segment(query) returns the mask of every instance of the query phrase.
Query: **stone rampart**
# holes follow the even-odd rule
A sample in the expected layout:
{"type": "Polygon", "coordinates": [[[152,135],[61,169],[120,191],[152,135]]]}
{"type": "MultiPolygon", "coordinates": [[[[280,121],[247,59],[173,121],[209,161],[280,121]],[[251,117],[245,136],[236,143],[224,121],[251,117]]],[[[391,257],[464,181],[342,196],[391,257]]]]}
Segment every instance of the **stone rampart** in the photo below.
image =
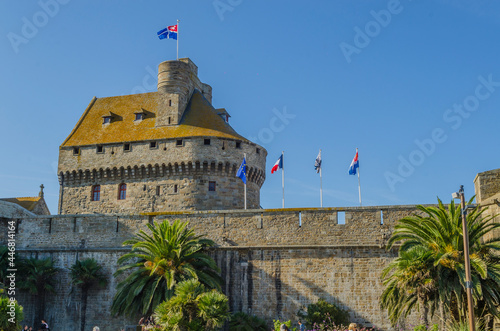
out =
{"type": "MultiPolygon", "coordinates": [[[[397,219],[416,212],[415,206],[382,206],[374,207],[345,208],[205,211],[157,213],[137,215],[56,215],[48,217],[27,217],[17,219],[16,247],[21,256],[52,257],[59,268],[57,294],[48,299],[46,316],[53,329],[76,329],[79,322],[79,297],[71,288],[68,268],[78,259],[93,257],[103,265],[110,282],[105,289],[94,288],[90,294],[87,321],[88,325],[99,325],[102,330],[114,330],[128,323],[133,322],[133,318],[111,318],[109,311],[117,282],[112,276],[118,267],[116,261],[127,249],[121,246],[124,240],[156,221],[181,219],[189,222],[198,234],[202,234],[216,242],[217,246],[211,253],[221,269],[225,284],[222,288],[229,297],[232,311],[243,311],[263,317],[270,321],[275,318],[295,320],[297,311],[302,307],[321,298],[337,303],[350,312],[353,321],[385,329],[390,328],[386,313],[378,307],[378,297],[382,291],[381,271],[396,255],[396,251],[387,251],[384,247],[397,219]],[[345,214],[345,224],[337,224],[340,214],[345,214]]],[[[33,300],[29,295],[19,294],[18,299],[25,308],[28,323],[33,315],[33,300]]],[[[7,241],[6,218],[2,220],[0,234],[0,245],[7,241]]]]}

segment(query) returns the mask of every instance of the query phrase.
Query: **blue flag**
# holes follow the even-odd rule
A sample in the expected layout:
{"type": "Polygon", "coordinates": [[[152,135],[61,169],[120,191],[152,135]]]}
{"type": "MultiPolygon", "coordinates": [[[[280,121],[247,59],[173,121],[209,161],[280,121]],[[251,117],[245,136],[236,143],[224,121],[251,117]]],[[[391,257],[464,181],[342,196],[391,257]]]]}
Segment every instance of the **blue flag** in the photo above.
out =
{"type": "Polygon", "coordinates": [[[177,25],[173,25],[175,26],[168,26],[168,27],[157,32],[159,39],[172,39],[177,40],[177,34],[178,32],[177,27],[178,29],[177,25]]]}
{"type": "Polygon", "coordinates": [[[244,158],[237,172],[236,176],[240,178],[243,182],[244,183],[246,184],[247,180],[246,179],[246,162],[245,158],[244,158]]]}

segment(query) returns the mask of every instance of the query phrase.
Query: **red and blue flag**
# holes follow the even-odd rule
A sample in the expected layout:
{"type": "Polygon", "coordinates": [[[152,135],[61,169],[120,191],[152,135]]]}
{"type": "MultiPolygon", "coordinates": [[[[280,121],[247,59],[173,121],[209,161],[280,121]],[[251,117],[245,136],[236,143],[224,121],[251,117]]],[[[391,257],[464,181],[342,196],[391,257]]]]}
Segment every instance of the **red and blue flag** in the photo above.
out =
{"type": "Polygon", "coordinates": [[[157,32],[159,39],[172,39],[177,40],[178,26],[176,25],[172,25],[174,26],[168,26],[168,27],[157,32]]]}
{"type": "Polygon", "coordinates": [[[271,170],[271,174],[272,174],[278,170],[281,169],[283,169],[283,155],[281,155],[279,159],[278,159],[274,165],[271,170]]]}
{"type": "Polygon", "coordinates": [[[349,168],[349,175],[356,175],[357,168],[359,168],[358,151],[356,148],[356,152],[355,156],[352,161],[349,168]]]}

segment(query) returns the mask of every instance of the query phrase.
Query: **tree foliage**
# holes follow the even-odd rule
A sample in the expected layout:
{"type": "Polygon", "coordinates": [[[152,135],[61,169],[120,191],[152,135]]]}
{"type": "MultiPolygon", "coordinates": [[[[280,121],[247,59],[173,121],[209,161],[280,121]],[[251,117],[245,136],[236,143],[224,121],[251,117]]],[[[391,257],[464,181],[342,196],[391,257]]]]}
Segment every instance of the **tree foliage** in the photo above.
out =
{"type": "Polygon", "coordinates": [[[328,316],[333,324],[337,325],[348,324],[349,322],[349,313],[345,310],[338,307],[334,304],[329,303],[321,297],[316,303],[310,304],[307,307],[306,311],[300,309],[297,315],[305,322],[306,326],[312,328],[315,324],[319,324],[323,322],[328,316]]]}
{"type": "Polygon", "coordinates": [[[266,321],[254,315],[250,315],[243,312],[236,312],[231,315],[229,326],[229,331],[264,331],[268,330],[266,321]]]}
{"type": "Polygon", "coordinates": [[[156,308],[154,317],[156,322],[162,326],[165,330],[176,330],[180,331],[197,330],[214,330],[220,328],[230,316],[229,310],[228,299],[225,295],[215,290],[207,291],[204,285],[195,279],[191,279],[179,283],[175,289],[175,296],[162,303],[156,308]]]}
{"type": "Polygon", "coordinates": [[[11,301],[8,297],[4,296],[0,296],[0,330],[5,331],[16,331],[21,329],[21,323],[24,318],[23,307],[18,305],[17,301],[11,301]]]}
{"type": "Polygon", "coordinates": [[[134,238],[123,242],[124,246],[131,245],[131,251],[119,258],[118,263],[122,265],[115,274],[115,278],[127,274],[125,279],[119,282],[112,306],[112,313],[116,315],[125,314],[135,314],[150,315],[160,303],[171,298],[174,293],[174,289],[177,283],[189,279],[196,279],[211,289],[220,289],[221,282],[220,271],[213,259],[205,253],[205,249],[214,245],[213,241],[197,236],[193,230],[187,228],[188,223],[177,220],[171,224],[166,220],[160,224],[156,222],[152,225],[148,224],[149,233],[141,230],[134,238]]]}
{"type": "Polygon", "coordinates": [[[107,278],[102,271],[102,266],[100,266],[94,258],[81,260],[77,260],[74,265],[70,269],[71,283],[81,289],[81,314],[80,327],[81,331],[85,331],[88,293],[91,286],[97,284],[103,288],[107,282],[107,278]]]}
{"type": "MultiPolygon", "coordinates": [[[[440,304],[448,315],[457,320],[462,320],[466,315],[466,283],[461,208],[452,201],[447,207],[438,199],[438,207],[416,206],[421,213],[400,219],[395,226],[395,230],[388,242],[388,250],[400,241],[399,257],[384,270],[382,276],[385,288],[380,301],[382,308],[386,308],[393,323],[401,316],[405,315],[418,306],[426,315],[428,311],[432,314],[440,304]]],[[[492,217],[483,217],[484,209],[476,207],[467,213],[466,219],[469,239],[469,252],[471,264],[471,275],[473,286],[473,295],[476,307],[481,307],[480,316],[497,315],[500,298],[500,237],[495,237],[484,241],[484,236],[499,228],[500,224],[491,222],[492,217]]],[[[467,204],[472,203],[472,198],[467,204]]]]}
{"type": "Polygon", "coordinates": [[[55,293],[55,287],[56,281],[55,276],[59,270],[59,269],[55,267],[51,258],[40,259],[32,258],[24,259],[19,260],[19,266],[18,270],[19,280],[17,283],[19,289],[26,291],[30,294],[35,296],[35,321],[40,321],[45,311],[45,301],[46,293],[55,293]]]}

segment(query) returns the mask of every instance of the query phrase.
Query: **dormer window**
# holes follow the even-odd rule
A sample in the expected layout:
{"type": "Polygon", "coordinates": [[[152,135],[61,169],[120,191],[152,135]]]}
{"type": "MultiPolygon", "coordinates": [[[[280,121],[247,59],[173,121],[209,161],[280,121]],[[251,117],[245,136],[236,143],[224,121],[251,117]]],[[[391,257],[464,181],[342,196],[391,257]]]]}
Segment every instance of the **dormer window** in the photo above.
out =
{"type": "Polygon", "coordinates": [[[145,119],[146,118],[146,114],[147,114],[145,110],[141,108],[141,110],[140,111],[134,112],[135,116],[135,121],[141,121],[145,119]]]}
{"type": "Polygon", "coordinates": [[[229,122],[229,118],[231,117],[228,112],[227,112],[225,108],[221,108],[216,110],[218,111],[217,114],[223,119],[225,123],[227,123],[229,122]]]}
{"type": "Polygon", "coordinates": [[[107,112],[109,113],[105,114],[102,116],[103,120],[103,125],[112,123],[113,122],[117,120],[120,120],[121,117],[111,112],[107,112]]]}
{"type": "Polygon", "coordinates": [[[110,111],[102,116],[103,121],[103,125],[109,125],[110,123],[114,123],[114,122],[123,120],[123,118],[121,116],[110,111]]]}

